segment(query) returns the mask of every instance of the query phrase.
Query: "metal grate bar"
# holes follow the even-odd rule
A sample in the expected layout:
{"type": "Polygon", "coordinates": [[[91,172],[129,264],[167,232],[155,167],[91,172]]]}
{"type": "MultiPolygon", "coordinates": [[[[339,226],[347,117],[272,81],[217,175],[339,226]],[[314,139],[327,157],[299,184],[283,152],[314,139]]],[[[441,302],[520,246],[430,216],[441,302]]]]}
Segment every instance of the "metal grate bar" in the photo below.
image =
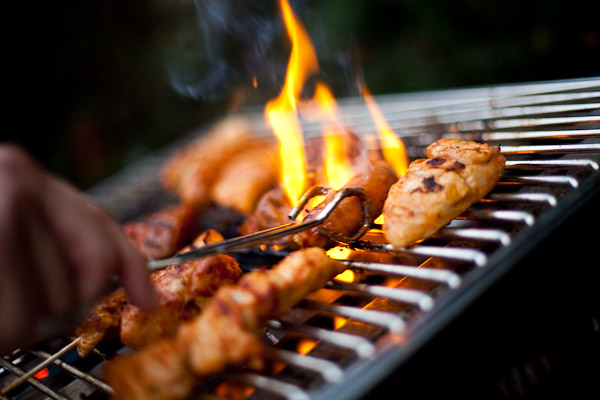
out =
{"type": "Polygon", "coordinates": [[[392,288],[384,286],[359,283],[344,283],[335,281],[328,283],[328,287],[339,290],[359,293],[392,300],[417,306],[422,310],[426,311],[431,309],[434,303],[433,298],[428,294],[424,292],[410,289],[392,288]]]}
{"type": "Polygon", "coordinates": [[[576,153],[578,154],[590,152],[600,152],[600,143],[580,143],[578,144],[566,144],[544,145],[530,145],[508,146],[501,146],[501,152],[506,155],[538,154],[559,154],[576,153]]]}
{"type": "Polygon", "coordinates": [[[595,171],[599,169],[599,164],[591,159],[557,159],[553,160],[506,160],[506,168],[511,169],[522,169],[555,168],[581,168],[590,169],[595,171]]]}
{"type": "Polygon", "coordinates": [[[576,130],[570,129],[565,130],[534,131],[512,132],[499,132],[483,133],[480,138],[485,141],[521,140],[542,139],[553,139],[576,138],[580,139],[587,138],[593,138],[600,137],[600,129],[580,129],[576,130]]]}
{"type": "Polygon", "coordinates": [[[304,354],[300,354],[295,352],[272,347],[268,349],[268,353],[275,357],[275,358],[283,361],[291,365],[319,373],[325,381],[336,383],[342,380],[344,376],[344,372],[338,365],[333,362],[304,354]]]}
{"type": "Polygon", "coordinates": [[[378,251],[391,252],[404,252],[410,254],[432,257],[445,258],[445,259],[471,262],[480,267],[485,266],[487,262],[487,257],[484,252],[476,249],[450,247],[428,246],[422,245],[408,248],[398,249],[394,249],[390,244],[384,244],[380,246],[377,245],[378,251]]]}
{"type": "Polygon", "coordinates": [[[488,199],[493,201],[508,202],[543,203],[547,204],[551,206],[555,206],[558,200],[555,196],[547,193],[491,193],[488,197],[488,199]]]}
{"type": "Polygon", "coordinates": [[[497,183],[500,185],[517,185],[521,184],[528,185],[549,185],[553,186],[560,185],[570,186],[573,188],[577,188],[579,184],[578,180],[570,176],[553,175],[551,176],[512,176],[503,178],[497,183]]]}
{"type": "Polygon", "coordinates": [[[326,312],[348,318],[350,318],[385,328],[393,332],[400,332],[404,329],[406,324],[402,318],[392,313],[348,306],[312,301],[306,300],[308,301],[303,301],[299,308],[326,312]]]}
{"type": "Polygon", "coordinates": [[[439,238],[452,239],[466,239],[476,241],[480,241],[497,242],[504,246],[508,246],[511,242],[510,236],[504,231],[497,229],[471,228],[443,228],[433,237],[439,238]]]}
{"type": "Polygon", "coordinates": [[[405,277],[404,276],[436,282],[443,283],[452,288],[457,288],[460,284],[461,280],[459,275],[453,272],[448,270],[423,267],[406,266],[397,264],[387,264],[370,262],[352,261],[346,261],[344,262],[350,269],[362,269],[370,271],[405,277]]]}
{"type": "Polygon", "coordinates": [[[297,333],[306,335],[322,341],[331,344],[354,351],[360,358],[371,358],[375,352],[375,346],[368,340],[362,337],[336,331],[333,331],[322,328],[304,325],[294,326],[282,323],[281,321],[272,320],[267,323],[272,328],[288,333],[297,333]]]}
{"type": "Polygon", "coordinates": [[[534,216],[530,212],[515,210],[477,210],[469,209],[458,218],[475,219],[480,219],[493,220],[505,222],[511,222],[522,223],[531,226],[534,224],[535,220],[534,216]]]}

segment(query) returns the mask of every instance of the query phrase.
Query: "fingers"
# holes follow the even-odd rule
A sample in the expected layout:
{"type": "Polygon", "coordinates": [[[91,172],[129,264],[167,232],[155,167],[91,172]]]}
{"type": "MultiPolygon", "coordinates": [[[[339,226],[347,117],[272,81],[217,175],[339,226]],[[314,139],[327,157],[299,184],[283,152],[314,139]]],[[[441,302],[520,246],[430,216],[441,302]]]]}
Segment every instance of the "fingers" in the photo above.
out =
{"type": "MultiPolygon", "coordinates": [[[[9,344],[14,343],[22,335],[30,329],[32,322],[32,318],[36,317],[38,313],[33,314],[30,301],[25,294],[27,293],[27,275],[26,270],[19,262],[19,254],[22,244],[20,238],[23,237],[18,215],[17,208],[20,203],[20,195],[15,190],[5,174],[0,169],[0,190],[3,194],[0,198],[0,241],[0,249],[0,295],[0,354],[9,349],[9,344]]],[[[30,284],[32,289],[36,289],[36,280],[30,284]]]]}
{"type": "Polygon", "coordinates": [[[73,188],[57,178],[48,177],[45,203],[47,207],[47,212],[59,241],[63,244],[65,252],[75,267],[75,271],[79,294],[84,301],[96,299],[103,291],[109,278],[116,274],[129,294],[131,301],[145,310],[151,310],[156,303],[154,289],[150,281],[146,261],[125,235],[120,227],[104,210],[90,202],[73,188]],[[60,210],[58,200],[63,205],[60,210]]]}
{"type": "Polygon", "coordinates": [[[115,238],[120,251],[120,265],[118,266],[117,273],[122,284],[127,291],[132,302],[138,306],[141,310],[148,312],[153,311],[158,305],[158,301],[155,289],[150,280],[148,270],[147,261],[126,236],[120,226],[114,225],[113,237],[115,238]]]}
{"type": "Polygon", "coordinates": [[[18,152],[0,152],[0,315],[0,348],[7,349],[9,343],[30,343],[35,337],[36,322],[49,315],[59,315],[68,311],[75,304],[68,268],[62,255],[56,251],[56,241],[40,218],[39,205],[36,198],[32,194],[38,186],[39,177],[35,171],[34,165],[23,155],[18,152]]]}
{"type": "Polygon", "coordinates": [[[103,210],[92,204],[75,189],[59,179],[44,172],[22,151],[14,147],[0,145],[0,261],[0,350],[7,343],[24,343],[36,320],[46,317],[62,317],[82,302],[90,304],[103,293],[110,277],[117,275],[128,292],[132,301],[145,310],[152,309],[157,302],[144,258],[124,234],[120,226],[103,210]]]}

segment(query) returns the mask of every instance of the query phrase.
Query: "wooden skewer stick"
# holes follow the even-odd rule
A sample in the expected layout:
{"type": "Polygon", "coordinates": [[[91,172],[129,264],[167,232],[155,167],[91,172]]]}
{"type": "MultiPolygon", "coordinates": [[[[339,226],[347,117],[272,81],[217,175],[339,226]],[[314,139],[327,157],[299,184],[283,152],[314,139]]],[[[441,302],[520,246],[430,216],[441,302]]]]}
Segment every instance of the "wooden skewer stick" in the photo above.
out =
{"type": "Polygon", "coordinates": [[[0,396],[3,396],[19,386],[41,370],[51,364],[56,360],[63,356],[70,351],[76,347],[81,339],[78,337],[64,347],[60,350],[48,358],[19,377],[1,390],[0,391],[0,396]]]}

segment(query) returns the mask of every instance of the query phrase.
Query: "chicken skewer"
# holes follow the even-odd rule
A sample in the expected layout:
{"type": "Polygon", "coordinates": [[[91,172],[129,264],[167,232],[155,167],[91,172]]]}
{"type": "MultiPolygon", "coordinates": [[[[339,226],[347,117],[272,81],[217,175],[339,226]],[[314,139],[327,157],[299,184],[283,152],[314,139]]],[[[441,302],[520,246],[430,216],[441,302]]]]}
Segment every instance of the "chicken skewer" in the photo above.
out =
{"type": "Polygon", "coordinates": [[[344,265],[328,257],[322,248],[308,248],[292,253],[270,270],[256,270],[244,275],[236,285],[228,285],[221,288],[199,316],[194,320],[182,325],[175,337],[158,342],[135,354],[114,359],[107,364],[105,371],[107,381],[114,390],[116,399],[171,399],[184,397],[190,393],[197,379],[222,371],[226,367],[247,364],[260,365],[264,350],[264,344],[260,337],[265,321],[286,312],[307,294],[324,286],[331,278],[344,270],[344,265]]]}
{"type": "Polygon", "coordinates": [[[250,129],[250,121],[243,117],[225,119],[217,124],[212,130],[190,144],[171,158],[165,165],[162,176],[163,186],[169,191],[177,195],[182,202],[200,207],[205,206],[211,199],[210,192],[217,179],[222,168],[235,155],[249,147],[250,129]]]}
{"type": "MultiPolygon", "coordinates": [[[[120,336],[123,343],[133,348],[139,348],[165,337],[172,336],[181,322],[192,318],[199,313],[209,299],[221,285],[237,281],[243,273],[234,259],[226,255],[215,255],[181,264],[174,264],[163,270],[154,272],[151,277],[159,299],[159,306],[156,311],[150,314],[143,313],[135,306],[130,303],[124,289],[120,288],[102,300],[95,306],[90,315],[76,330],[79,341],[77,347],[80,357],[86,357],[106,335],[120,328],[120,336]]],[[[189,248],[182,250],[184,252],[223,240],[222,236],[215,231],[208,231],[198,237],[189,248]]]]}

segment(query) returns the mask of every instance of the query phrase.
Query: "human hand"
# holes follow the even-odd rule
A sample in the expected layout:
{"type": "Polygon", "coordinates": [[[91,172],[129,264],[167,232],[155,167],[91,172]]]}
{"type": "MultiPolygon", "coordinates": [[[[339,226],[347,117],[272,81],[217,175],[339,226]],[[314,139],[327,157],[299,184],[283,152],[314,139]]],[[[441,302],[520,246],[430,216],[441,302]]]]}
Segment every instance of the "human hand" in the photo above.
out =
{"type": "Polygon", "coordinates": [[[105,290],[111,276],[117,275],[133,303],[145,310],[151,310],[157,302],[145,260],[125,235],[119,225],[101,208],[93,204],[67,183],[42,170],[25,152],[14,146],[0,145],[0,353],[15,347],[29,344],[45,335],[59,332],[50,332],[59,320],[76,322],[75,313],[83,305],[89,307],[105,290]]]}

